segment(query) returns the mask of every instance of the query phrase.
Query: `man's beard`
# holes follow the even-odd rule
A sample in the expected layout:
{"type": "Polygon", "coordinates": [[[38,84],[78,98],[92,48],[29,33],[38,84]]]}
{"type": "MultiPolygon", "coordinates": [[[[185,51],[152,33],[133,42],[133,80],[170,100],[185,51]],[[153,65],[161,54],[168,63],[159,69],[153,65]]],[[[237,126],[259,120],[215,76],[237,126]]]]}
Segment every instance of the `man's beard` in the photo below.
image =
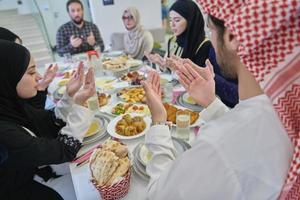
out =
{"type": "Polygon", "coordinates": [[[83,18],[79,17],[75,17],[77,18],[73,18],[72,20],[75,24],[79,25],[83,22],[83,18]]]}
{"type": "Polygon", "coordinates": [[[237,78],[236,69],[234,65],[232,63],[233,57],[230,52],[228,52],[225,48],[223,44],[218,44],[218,52],[216,52],[216,58],[217,62],[220,67],[221,74],[225,77],[235,79],[237,78]]]}

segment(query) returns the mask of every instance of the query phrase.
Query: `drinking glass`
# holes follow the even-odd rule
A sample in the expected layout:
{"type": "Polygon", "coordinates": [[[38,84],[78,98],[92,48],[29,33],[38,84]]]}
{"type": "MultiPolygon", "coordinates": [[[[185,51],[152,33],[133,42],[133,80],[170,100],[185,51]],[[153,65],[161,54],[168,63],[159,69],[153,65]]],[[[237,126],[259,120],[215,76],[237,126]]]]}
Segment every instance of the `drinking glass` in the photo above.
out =
{"type": "Polygon", "coordinates": [[[163,83],[161,86],[163,91],[164,97],[163,99],[165,103],[166,102],[171,103],[173,99],[173,86],[172,82],[166,82],[168,83],[163,83]]]}
{"type": "Polygon", "coordinates": [[[180,110],[176,112],[176,133],[177,137],[186,141],[190,140],[189,139],[190,129],[190,116],[189,112],[182,110],[180,110]]]}

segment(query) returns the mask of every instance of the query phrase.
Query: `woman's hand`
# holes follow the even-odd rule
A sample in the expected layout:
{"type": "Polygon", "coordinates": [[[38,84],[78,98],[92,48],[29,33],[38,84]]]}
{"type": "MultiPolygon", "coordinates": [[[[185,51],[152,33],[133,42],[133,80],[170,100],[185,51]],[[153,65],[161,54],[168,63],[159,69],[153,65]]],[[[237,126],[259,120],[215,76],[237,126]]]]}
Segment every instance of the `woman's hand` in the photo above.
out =
{"type": "Polygon", "coordinates": [[[94,77],[94,72],[92,68],[89,68],[89,69],[85,77],[85,79],[84,83],[83,88],[76,92],[74,96],[74,102],[79,105],[83,105],[87,100],[95,94],[96,90],[95,82],[94,77]]]}
{"type": "Polygon", "coordinates": [[[160,69],[165,70],[166,68],[166,62],[164,58],[163,58],[158,54],[157,53],[153,54],[149,53],[145,53],[145,55],[149,61],[158,65],[159,65],[160,69]]]}
{"type": "Polygon", "coordinates": [[[184,61],[185,60],[177,56],[173,55],[172,54],[171,58],[166,58],[166,67],[168,67],[171,71],[175,71],[179,69],[181,65],[182,66],[184,61]]]}
{"type": "Polygon", "coordinates": [[[162,102],[161,97],[160,77],[156,71],[150,71],[148,75],[148,76],[147,80],[142,82],[142,84],[144,88],[146,94],[147,104],[150,110],[152,117],[152,121],[153,123],[158,122],[166,122],[167,118],[167,114],[162,102]]]}
{"type": "Polygon", "coordinates": [[[73,97],[76,92],[80,89],[83,83],[84,79],[84,75],[83,62],[80,62],[77,69],[72,75],[68,83],[67,82],[66,90],[69,96],[72,97],[73,97]]]}
{"type": "Polygon", "coordinates": [[[46,89],[53,80],[55,77],[57,70],[58,72],[58,67],[56,63],[56,65],[52,65],[52,63],[47,69],[42,79],[39,81],[38,88],[39,91],[45,91],[46,89]]]}
{"type": "Polygon", "coordinates": [[[208,59],[207,61],[206,59],[206,67],[202,68],[193,63],[192,61],[185,59],[182,66],[176,71],[177,75],[179,76],[179,80],[180,82],[187,91],[196,102],[196,103],[205,107],[208,107],[215,99],[216,98],[215,93],[215,85],[213,67],[208,59]]]}

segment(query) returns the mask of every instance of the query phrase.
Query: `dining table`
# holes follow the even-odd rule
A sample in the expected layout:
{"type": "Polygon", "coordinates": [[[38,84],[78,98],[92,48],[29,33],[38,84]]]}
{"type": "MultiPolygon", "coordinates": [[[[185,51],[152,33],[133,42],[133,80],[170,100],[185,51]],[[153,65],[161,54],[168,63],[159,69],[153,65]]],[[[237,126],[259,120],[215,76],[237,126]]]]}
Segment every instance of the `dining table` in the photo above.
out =
{"type": "MultiPolygon", "coordinates": [[[[88,162],[81,164],[70,162],[69,167],[76,196],[77,200],[97,200],[102,199],[98,191],[91,182],[91,174],[88,162]]],[[[148,181],[143,178],[131,168],[132,172],[131,174],[129,192],[123,199],[137,200],[141,200],[146,199],[148,181]]],[[[79,59],[74,62],[69,63],[61,62],[57,62],[59,68],[59,72],[57,77],[53,81],[49,87],[48,91],[50,95],[50,98],[53,97],[53,93],[57,90],[58,84],[61,80],[65,71],[75,69],[80,59],[84,58],[84,55],[80,55],[79,59]]],[[[120,141],[128,147],[129,157],[131,161],[135,155],[132,153],[137,146],[145,140],[145,136],[141,136],[133,139],[120,139],[120,141]]],[[[83,145],[79,152],[78,151],[77,157],[81,156],[102,144],[108,139],[112,137],[107,133],[104,137],[94,142],[89,144],[83,145]]],[[[119,100],[113,90],[117,90],[119,88],[115,88],[110,91],[104,91],[109,92],[112,96],[107,106],[115,105],[119,100]]],[[[97,79],[106,78],[107,76],[111,76],[111,74],[107,75],[106,73],[103,73],[102,68],[95,70],[95,78],[97,79]]],[[[143,64],[136,70],[142,73],[147,74],[150,70],[154,70],[150,66],[143,64]]],[[[111,115],[105,112],[105,107],[97,109],[95,114],[104,115],[108,118],[112,120],[115,116],[111,115]]],[[[188,143],[191,144],[195,140],[196,134],[195,128],[190,128],[190,134],[188,143]]],[[[171,132],[172,136],[176,137],[176,128],[171,126],[171,132]]],[[[118,81],[120,87],[126,86],[127,83],[121,84],[122,80],[117,77],[118,81]]],[[[178,83],[173,87],[178,89],[184,91],[181,85],[178,83]]],[[[83,60],[86,62],[86,59],[83,60]]],[[[52,100],[55,102],[55,99],[52,100]]],[[[48,63],[46,67],[49,65],[48,63]]],[[[127,71],[123,73],[127,73],[127,71]]]]}

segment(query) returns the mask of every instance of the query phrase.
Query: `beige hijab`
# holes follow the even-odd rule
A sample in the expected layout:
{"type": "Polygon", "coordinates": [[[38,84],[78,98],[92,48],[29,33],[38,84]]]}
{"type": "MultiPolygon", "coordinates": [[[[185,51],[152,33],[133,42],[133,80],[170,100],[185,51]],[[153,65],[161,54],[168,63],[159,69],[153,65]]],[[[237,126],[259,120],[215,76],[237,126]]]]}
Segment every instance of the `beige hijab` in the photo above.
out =
{"type": "Polygon", "coordinates": [[[140,15],[138,10],[134,7],[128,7],[124,12],[124,13],[128,13],[132,15],[133,16],[133,20],[136,22],[136,26],[131,30],[127,30],[129,31],[124,35],[124,40],[125,52],[132,56],[132,57],[136,58],[140,57],[141,52],[143,54],[145,50],[141,48],[143,48],[143,38],[145,31],[141,24],[140,23],[140,15]]]}

